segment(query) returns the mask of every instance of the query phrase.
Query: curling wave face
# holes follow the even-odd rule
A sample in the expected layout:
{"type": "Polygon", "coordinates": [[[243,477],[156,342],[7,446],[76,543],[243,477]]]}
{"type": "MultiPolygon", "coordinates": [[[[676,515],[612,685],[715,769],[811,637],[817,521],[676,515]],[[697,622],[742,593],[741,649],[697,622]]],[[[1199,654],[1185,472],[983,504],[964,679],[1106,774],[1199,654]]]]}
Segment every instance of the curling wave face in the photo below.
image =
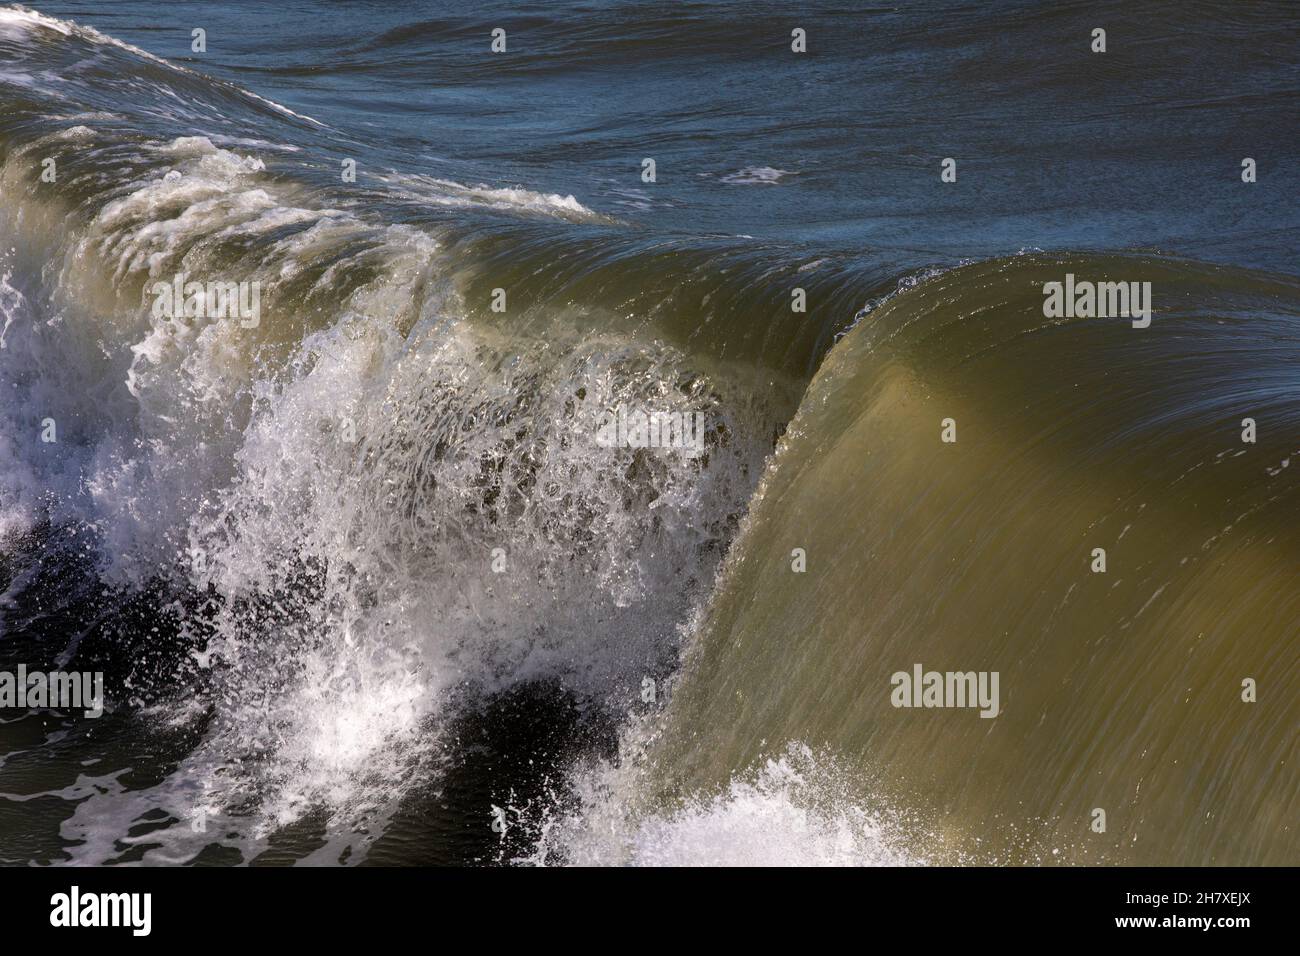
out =
{"type": "Polygon", "coordinates": [[[1295,859],[1298,780],[1293,770],[1300,691],[1295,651],[1300,485],[1300,283],[1285,277],[1166,260],[1041,255],[989,262],[945,273],[872,312],[826,358],[757,493],[653,752],[651,779],[663,797],[727,784],[734,769],[760,760],[787,739],[828,749],[856,769],[863,791],[910,808],[919,842],[937,859],[1012,863],[1279,864],[1295,859]],[[1112,282],[1147,276],[1160,304],[1143,330],[1124,319],[1045,318],[1043,288],[1068,273],[1112,282]],[[919,664],[927,671],[997,673],[1001,691],[992,710],[899,707],[893,676],[919,664]],[[807,557],[803,574],[792,571],[796,548],[807,557]],[[1098,807],[1106,812],[1105,833],[1092,829],[1098,807]],[[1246,682],[1272,701],[1262,707],[1246,682]]]}

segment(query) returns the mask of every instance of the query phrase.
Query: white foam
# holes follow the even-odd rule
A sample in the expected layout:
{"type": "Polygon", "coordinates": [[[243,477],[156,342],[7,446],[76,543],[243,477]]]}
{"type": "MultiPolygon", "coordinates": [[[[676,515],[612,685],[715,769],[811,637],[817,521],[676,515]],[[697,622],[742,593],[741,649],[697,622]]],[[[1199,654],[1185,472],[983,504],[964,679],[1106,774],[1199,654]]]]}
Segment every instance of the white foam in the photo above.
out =
{"type": "Polygon", "coordinates": [[[788,177],[798,175],[790,171],[766,166],[750,166],[729,174],[722,176],[720,181],[730,185],[776,185],[788,177]]]}
{"type": "Polygon", "coordinates": [[[885,866],[924,865],[926,859],[911,852],[887,813],[858,805],[856,792],[832,758],[816,755],[808,746],[793,744],[749,773],[737,774],[720,793],[691,795],[671,808],[645,812],[635,794],[640,783],[634,772],[606,767],[577,776],[582,810],[566,818],[548,820],[538,850],[526,862],[541,864],[656,866],[885,866]]]}
{"type": "Polygon", "coordinates": [[[393,188],[395,194],[400,197],[430,204],[471,208],[476,206],[508,211],[535,213],[573,220],[609,223],[615,221],[586,207],[571,194],[563,195],[542,193],[520,187],[492,187],[487,185],[467,186],[457,182],[423,175],[389,172],[375,177],[393,188]]]}

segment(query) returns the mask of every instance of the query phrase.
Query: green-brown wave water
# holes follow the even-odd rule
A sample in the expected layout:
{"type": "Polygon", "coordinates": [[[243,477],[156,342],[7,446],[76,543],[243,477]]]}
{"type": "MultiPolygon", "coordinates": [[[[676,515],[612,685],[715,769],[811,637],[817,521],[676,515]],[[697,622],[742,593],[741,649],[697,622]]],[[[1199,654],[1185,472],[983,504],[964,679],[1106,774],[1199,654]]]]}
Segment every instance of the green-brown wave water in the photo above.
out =
{"type": "Polygon", "coordinates": [[[830,354],[814,379],[755,496],[652,754],[662,797],[716,787],[793,739],[833,754],[858,774],[862,799],[909,808],[909,824],[937,860],[1154,864],[1283,864],[1296,860],[1300,778],[1296,773],[1300,678],[1293,637],[1300,612],[1300,400],[1300,286],[1294,278],[1152,258],[1035,255],[982,263],[946,273],[870,313],[830,354]],[[1068,274],[1094,281],[1150,280],[1154,313],[1145,330],[1123,318],[1045,319],[1043,286],[1068,274]],[[928,670],[1000,673],[1000,714],[983,719],[975,709],[894,707],[891,675],[928,670]],[[1256,421],[1256,442],[1242,441],[1246,418],[1256,421]]]}

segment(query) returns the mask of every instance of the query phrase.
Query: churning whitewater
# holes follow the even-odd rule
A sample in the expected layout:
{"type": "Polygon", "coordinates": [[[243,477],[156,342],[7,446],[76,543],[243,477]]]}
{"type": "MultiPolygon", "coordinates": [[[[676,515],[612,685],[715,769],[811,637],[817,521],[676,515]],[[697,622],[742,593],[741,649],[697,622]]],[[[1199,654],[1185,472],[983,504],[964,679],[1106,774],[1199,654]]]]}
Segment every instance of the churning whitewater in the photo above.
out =
{"type": "MultiPolygon", "coordinates": [[[[683,620],[707,589],[798,385],[773,372],[776,388],[759,394],[723,356],[689,354],[651,321],[625,321],[597,300],[579,313],[542,300],[517,314],[508,332],[466,302],[476,262],[453,252],[453,229],[386,222],[315,186],[267,173],[271,152],[204,135],[154,139],[117,125],[82,126],[91,111],[62,105],[82,89],[79,77],[35,90],[6,114],[3,228],[12,245],[5,260],[5,462],[3,505],[10,622],[44,589],[87,591],[85,601],[144,602],[129,626],[149,629],[142,645],[112,648],[118,719],[185,740],[184,753],[149,786],[123,784],[124,765],[86,772],[54,792],[76,806],[59,831],[77,863],[118,859],[133,824],[155,818],[142,860],[178,861],[229,846],[248,859],[309,813],[327,814],[321,855],[345,856],[366,845],[356,821],[385,820],[409,789],[435,780],[456,709],[512,688],[540,683],[584,709],[626,713],[644,677],[674,668],[683,620]],[[709,419],[698,448],[610,449],[592,441],[604,411],[621,405],[709,419]],[[259,312],[195,308],[189,287],[239,277],[257,288],[259,312]],[[52,199],[32,188],[40,156],[63,168],[66,186],[52,199]],[[47,440],[28,426],[31,414],[48,423],[47,440]]],[[[57,39],[56,55],[104,71],[127,66],[165,84],[202,81],[75,24],[9,9],[0,24],[19,66],[57,39]]],[[[573,198],[384,176],[405,197],[522,218],[597,219],[573,198]]],[[[262,121],[267,103],[218,87],[222,110],[262,121]]],[[[77,659],[76,641],[42,652],[77,659]]]]}

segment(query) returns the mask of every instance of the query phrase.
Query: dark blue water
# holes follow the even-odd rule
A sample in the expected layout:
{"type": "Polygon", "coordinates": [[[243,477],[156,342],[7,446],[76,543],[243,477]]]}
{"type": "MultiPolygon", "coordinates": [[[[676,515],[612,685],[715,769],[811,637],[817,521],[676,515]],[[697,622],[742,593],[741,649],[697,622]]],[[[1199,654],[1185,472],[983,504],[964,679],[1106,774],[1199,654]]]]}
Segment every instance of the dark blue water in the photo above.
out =
{"type": "Polygon", "coordinates": [[[639,3],[351,2],[181,3],[38,3],[36,9],[89,24],[165,58],[240,85],[328,125],[306,143],[304,161],[330,168],[344,156],[357,159],[360,177],[385,169],[573,196],[591,208],[661,233],[747,235],[854,255],[880,254],[908,262],[1004,254],[1032,248],[1143,249],[1280,269],[1294,261],[1299,213],[1287,172],[1299,146],[1294,118],[1300,98],[1293,4],[1251,2],[1040,2],[871,4],[685,3],[654,7],[639,3]],[[1241,183],[1241,160],[1257,160],[1258,182],[1241,183]],[[207,53],[192,54],[190,31],[207,30],[207,53]],[[957,160],[957,182],[940,182],[941,161],[957,160]],[[1093,28],[1106,29],[1106,53],[1091,52],[1093,28]],[[791,52],[793,29],[806,30],[807,53],[791,52]],[[506,30],[506,53],[491,53],[492,30],[506,30]],[[644,158],[655,159],[657,183],[641,180],[644,158]]]}

